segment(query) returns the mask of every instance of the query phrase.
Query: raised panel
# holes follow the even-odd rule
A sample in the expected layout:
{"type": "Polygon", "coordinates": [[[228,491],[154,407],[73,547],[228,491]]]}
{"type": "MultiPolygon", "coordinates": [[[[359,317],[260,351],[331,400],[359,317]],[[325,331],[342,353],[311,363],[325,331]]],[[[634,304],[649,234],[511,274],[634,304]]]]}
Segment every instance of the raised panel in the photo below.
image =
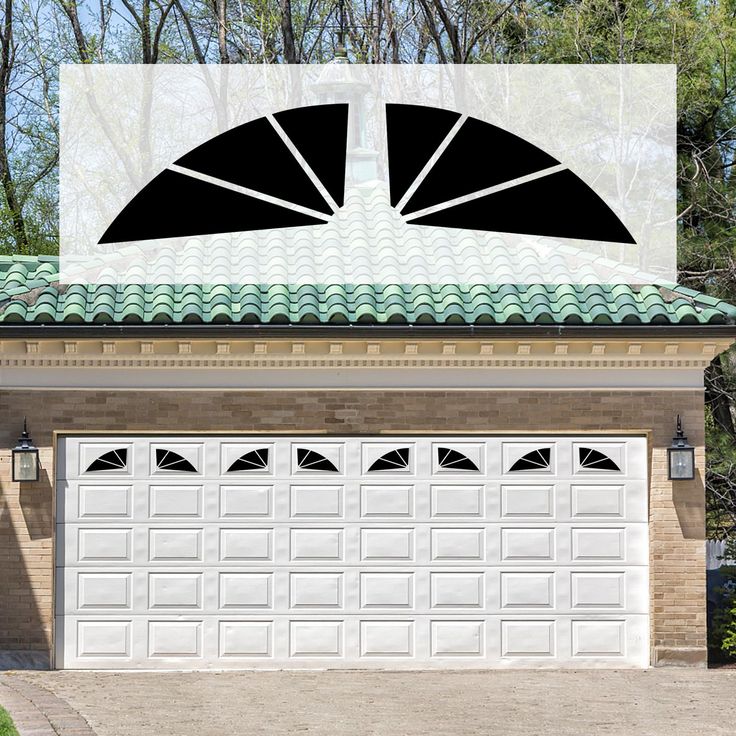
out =
{"type": "Polygon", "coordinates": [[[78,555],[79,561],[127,561],[131,559],[131,529],[103,528],[83,528],[78,530],[78,555]]]}
{"type": "Polygon", "coordinates": [[[77,580],[78,592],[78,609],[103,608],[114,608],[125,609],[130,607],[130,573],[80,573],[77,580]]]}
{"type": "Polygon", "coordinates": [[[530,517],[548,518],[554,516],[554,487],[550,485],[503,485],[501,489],[501,513],[503,518],[530,517]]]}
{"type": "Polygon", "coordinates": [[[291,518],[333,517],[338,518],[342,516],[343,492],[343,486],[315,485],[292,485],[291,490],[291,518]]]}
{"type": "Polygon", "coordinates": [[[503,528],[501,532],[502,560],[554,560],[554,538],[555,530],[551,528],[503,528]]]}
{"type": "Polygon", "coordinates": [[[437,572],[430,574],[431,608],[484,608],[484,573],[437,572]]]}
{"type": "Polygon", "coordinates": [[[342,573],[290,573],[290,604],[292,608],[302,608],[306,607],[322,609],[327,608],[342,608],[342,573]]]}
{"type": "Polygon", "coordinates": [[[484,513],[484,487],[480,485],[432,485],[431,490],[431,517],[436,518],[451,518],[462,517],[475,518],[482,517],[484,513]]]}
{"type": "Polygon", "coordinates": [[[221,529],[220,534],[220,560],[225,561],[241,560],[246,561],[257,561],[270,560],[272,556],[272,529],[221,529]]]}
{"type": "Polygon", "coordinates": [[[242,608],[271,608],[272,604],[273,573],[265,573],[223,572],[219,574],[219,605],[221,609],[242,608]]]}
{"type": "Polygon", "coordinates": [[[294,657],[341,657],[343,653],[343,621],[290,621],[290,654],[294,657]]]}
{"type": "Polygon", "coordinates": [[[588,656],[623,656],[625,652],[625,620],[597,620],[593,621],[575,620],[572,623],[572,650],[573,656],[583,657],[588,656]]]}
{"type": "Polygon", "coordinates": [[[150,490],[150,517],[155,518],[167,517],[178,518],[186,517],[199,518],[202,514],[201,498],[202,492],[202,487],[197,485],[151,485],[150,490]]]}
{"type": "Polygon", "coordinates": [[[106,621],[86,620],[77,622],[77,656],[81,658],[98,657],[105,657],[125,658],[130,657],[131,627],[131,621],[106,621]]]}
{"type": "Polygon", "coordinates": [[[170,609],[174,608],[195,609],[201,607],[201,573],[149,573],[149,608],[153,610],[158,609],[170,609]]]}
{"type": "Polygon", "coordinates": [[[362,657],[412,657],[414,649],[414,623],[410,621],[360,621],[360,649],[362,657]]]}
{"type": "Polygon", "coordinates": [[[273,653],[272,643],[273,637],[271,621],[220,621],[219,626],[219,657],[271,657],[273,653]]]}
{"type": "Polygon", "coordinates": [[[552,608],[554,604],[554,572],[501,572],[501,604],[503,608],[552,608]]]}
{"type": "Polygon", "coordinates": [[[201,559],[201,539],[202,529],[176,529],[162,528],[162,529],[149,529],[149,561],[195,561],[201,559]]]}
{"type": "Polygon", "coordinates": [[[625,528],[572,528],[572,560],[623,560],[625,555],[625,528]]]}
{"type": "Polygon", "coordinates": [[[83,519],[104,517],[119,518],[129,518],[131,514],[131,502],[132,486],[126,485],[80,485],[78,489],[79,505],[79,517],[83,519]]]}
{"type": "Polygon", "coordinates": [[[571,486],[572,502],[572,516],[577,518],[592,517],[604,517],[619,518],[624,516],[624,485],[589,485],[575,484],[571,486]]]}
{"type": "Polygon", "coordinates": [[[393,573],[365,572],[360,574],[361,602],[361,607],[366,609],[377,608],[404,608],[409,609],[413,607],[414,590],[414,573],[409,572],[403,573],[393,573]]]}
{"type": "Polygon", "coordinates": [[[482,656],[484,649],[484,621],[431,621],[431,656],[436,657],[465,657],[482,656]]]}
{"type": "Polygon", "coordinates": [[[411,517],[413,513],[413,503],[414,487],[410,485],[362,485],[361,490],[361,514],[362,518],[386,517],[411,517]]]}
{"type": "Polygon", "coordinates": [[[149,657],[201,657],[202,623],[186,621],[150,621],[148,627],[149,657]]]}
{"type": "Polygon", "coordinates": [[[485,534],[484,529],[471,528],[467,529],[432,528],[431,533],[431,560],[483,560],[485,555],[485,534]]]}
{"type": "Polygon", "coordinates": [[[625,589],[624,585],[625,573],[621,572],[571,572],[571,586],[572,608],[623,608],[625,604],[624,597],[625,589]]]}
{"type": "Polygon", "coordinates": [[[414,529],[407,529],[382,528],[384,529],[361,529],[361,560],[402,560],[406,561],[414,559],[414,529]]]}
{"type": "Polygon", "coordinates": [[[291,529],[291,559],[296,561],[303,560],[342,560],[342,529],[291,529]]]}
{"type": "Polygon", "coordinates": [[[244,517],[270,517],[272,512],[272,500],[273,486],[267,485],[223,485],[220,489],[220,514],[221,518],[244,517]]]}
{"type": "Polygon", "coordinates": [[[555,622],[551,620],[536,621],[522,620],[507,620],[501,622],[501,652],[503,657],[552,657],[555,653],[555,622]]]}

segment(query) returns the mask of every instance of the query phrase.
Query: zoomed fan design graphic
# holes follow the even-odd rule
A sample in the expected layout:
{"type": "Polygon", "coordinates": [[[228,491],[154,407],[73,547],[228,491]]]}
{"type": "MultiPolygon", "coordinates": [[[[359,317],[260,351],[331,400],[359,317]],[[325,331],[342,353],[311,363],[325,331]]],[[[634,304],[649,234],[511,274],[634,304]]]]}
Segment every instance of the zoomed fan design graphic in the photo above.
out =
{"type": "Polygon", "coordinates": [[[290,109],[237,126],[207,141],[178,159],[141,189],[111,223],[100,240],[99,244],[323,224],[344,201],[348,104],[329,104],[290,109]],[[333,201],[328,203],[315,184],[315,177],[333,201]],[[319,130],[330,131],[325,137],[314,135],[319,130]]]}
{"type": "Polygon", "coordinates": [[[636,243],[631,234],[607,204],[583,181],[554,158],[529,142],[492,124],[470,117],[463,120],[459,113],[418,105],[388,104],[386,108],[391,200],[411,224],[624,243],[636,243]],[[440,205],[442,209],[427,213],[423,211],[440,205]]]}
{"type": "MultiPolygon", "coordinates": [[[[175,161],[140,190],[111,223],[100,240],[100,244],[269,229],[324,225],[344,205],[347,161],[348,104],[337,103],[289,109],[239,125],[203,143],[175,161]]],[[[427,106],[389,103],[385,105],[390,202],[410,225],[451,228],[622,243],[636,243],[624,224],[592,188],[548,153],[525,140],[495,125],[449,110],[427,106]]]]}

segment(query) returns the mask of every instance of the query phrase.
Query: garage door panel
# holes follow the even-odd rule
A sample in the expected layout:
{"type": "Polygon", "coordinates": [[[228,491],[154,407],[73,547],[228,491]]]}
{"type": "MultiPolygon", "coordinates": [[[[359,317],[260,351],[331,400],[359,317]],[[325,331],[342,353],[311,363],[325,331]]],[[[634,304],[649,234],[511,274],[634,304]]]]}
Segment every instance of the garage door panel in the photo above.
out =
{"type": "Polygon", "coordinates": [[[368,668],[387,668],[384,659],[404,661],[399,667],[428,667],[477,668],[492,660],[496,668],[531,668],[565,666],[578,668],[601,667],[601,659],[616,667],[647,666],[647,617],[643,615],[583,617],[531,615],[527,614],[486,618],[458,615],[435,616],[408,621],[389,616],[348,618],[320,616],[255,616],[247,620],[207,616],[167,617],[64,618],[63,632],[74,644],[73,659],[75,666],[93,668],[125,668],[144,658],[151,669],[182,669],[184,658],[194,668],[267,667],[313,668],[318,662],[326,668],[350,664],[368,668]]]}
{"type": "Polygon", "coordinates": [[[599,437],[176,437],[69,437],[61,440],[57,489],[57,667],[199,669],[230,667],[569,667],[646,666],[648,659],[648,553],[646,444],[643,438],[599,437]]]}

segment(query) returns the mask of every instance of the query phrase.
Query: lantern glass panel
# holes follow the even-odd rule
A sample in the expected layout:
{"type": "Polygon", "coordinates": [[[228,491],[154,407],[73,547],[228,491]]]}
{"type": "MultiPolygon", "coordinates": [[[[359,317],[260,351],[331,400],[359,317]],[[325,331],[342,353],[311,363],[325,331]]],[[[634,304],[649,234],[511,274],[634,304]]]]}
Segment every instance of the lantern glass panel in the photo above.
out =
{"type": "Polygon", "coordinates": [[[13,452],[13,481],[34,481],[38,480],[38,454],[37,450],[21,450],[13,452]]]}
{"type": "Polygon", "coordinates": [[[669,458],[669,478],[676,480],[689,480],[694,478],[694,448],[672,448],[668,450],[669,458]]]}

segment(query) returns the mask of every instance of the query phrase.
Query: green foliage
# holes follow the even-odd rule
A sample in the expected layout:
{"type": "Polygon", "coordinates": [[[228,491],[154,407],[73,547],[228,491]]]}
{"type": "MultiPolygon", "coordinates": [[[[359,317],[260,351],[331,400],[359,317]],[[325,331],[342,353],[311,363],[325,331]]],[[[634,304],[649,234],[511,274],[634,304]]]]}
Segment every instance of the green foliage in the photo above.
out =
{"type": "MultiPolygon", "coordinates": [[[[727,661],[736,659],[736,567],[730,566],[722,566],[719,571],[722,577],[722,584],[716,588],[714,592],[718,598],[718,602],[713,612],[708,631],[708,643],[711,659],[717,662],[727,661]]],[[[731,552],[736,552],[736,545],[732,545],[731,552]]]]}
{"type": "Polygon", "coordinates": [[[8,712],[0,706],[0,736],[18,736],[18,733],[8,712]]]}

